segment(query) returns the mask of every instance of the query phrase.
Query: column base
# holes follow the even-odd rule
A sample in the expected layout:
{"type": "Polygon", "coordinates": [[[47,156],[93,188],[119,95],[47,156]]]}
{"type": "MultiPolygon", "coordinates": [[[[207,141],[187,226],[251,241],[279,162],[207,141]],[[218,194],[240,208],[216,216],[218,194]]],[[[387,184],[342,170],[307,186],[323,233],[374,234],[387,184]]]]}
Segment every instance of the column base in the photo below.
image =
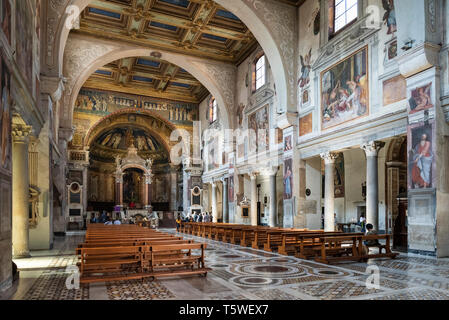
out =
{"type": "Polygon", "coordinates": [[[18,254],[13,254],[12,258],[15,259],[31,258],[31,256],[29,252],[26,252],[18,254]]]}

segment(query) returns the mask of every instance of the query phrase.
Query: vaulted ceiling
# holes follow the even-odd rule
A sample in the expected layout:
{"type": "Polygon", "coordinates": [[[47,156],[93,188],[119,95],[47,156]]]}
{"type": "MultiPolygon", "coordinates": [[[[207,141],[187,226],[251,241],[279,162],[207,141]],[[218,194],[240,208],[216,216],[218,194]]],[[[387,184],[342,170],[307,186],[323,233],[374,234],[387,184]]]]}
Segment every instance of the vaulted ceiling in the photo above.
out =
{"type": "Polygon", "coordinates": [[[99,69],[89,77],[84,86],[94,88],[135,94],[188,102],[195,103],[201,102],[209,93],[205,87],[189,73],[181,68],[168,62],[151,57],[132,57],[118,60],[108,64],[99,69]]]}
{"type": "Polygon", "coordinates": [[[81,14],[80,23],[80,29],[75,32],[103,37],[170,51],[204,57],[237,64],[245,59],[248,54],[255,48],[257,42],[252,34],[240,19],[211,0],[93,0],[81,14]]]}

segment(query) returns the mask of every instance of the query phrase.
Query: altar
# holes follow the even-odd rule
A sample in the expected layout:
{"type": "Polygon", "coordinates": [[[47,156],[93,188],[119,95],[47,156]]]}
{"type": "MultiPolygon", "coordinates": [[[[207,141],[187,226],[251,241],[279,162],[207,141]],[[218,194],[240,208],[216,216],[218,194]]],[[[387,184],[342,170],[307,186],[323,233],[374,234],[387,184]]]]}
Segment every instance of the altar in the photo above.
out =
{"type": "Polygon", "coordinates": [[[124,211],[124,203],[136,203],[136,201],[140,202],[142,208],[135,208],[134,205],[131,209],[127,209],[127,212],[132,212],[134,216],[139,214],[145,217],[151,210],[151,187],[153,175],[152,170],[152,159],[144,159],[139,156],[137,148],[131,143],[126,157],[122,159],[117,156],[115,159],[116,164],[115,181],[115,203],[116,201],[115,211],[124,211]]]}

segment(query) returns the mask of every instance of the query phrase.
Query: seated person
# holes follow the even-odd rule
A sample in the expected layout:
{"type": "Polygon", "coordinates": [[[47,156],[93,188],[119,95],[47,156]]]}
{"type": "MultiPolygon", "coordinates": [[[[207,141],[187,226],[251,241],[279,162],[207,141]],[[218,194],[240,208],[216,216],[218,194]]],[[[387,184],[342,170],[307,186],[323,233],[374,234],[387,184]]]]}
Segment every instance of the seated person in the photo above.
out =
{"type": "Polygon", "coordinates": [[[99,223],[103,223],[107,222],[107,216],[106,211],[103,210],[103,211],[99,219],[99,223]]]}
{"type": "MultiPolygon", "coordinates": [[[[372,224],[367,224],[366,227],[366,234],[367,236],[372,235],[377,235],[377,232],[374,228],[372,224]]],[[[375,240],[370,240],[364,241],[364,244],[367,246],[375,246],[380,244],[378,240],[379,239],[373,239],[375,240]]]]}
{"type": "Polygon", "coordinates": [[[121,225],[121,221],[117,219],[118,220],[115,220],[113,224],[116,225],[121,225]]]}

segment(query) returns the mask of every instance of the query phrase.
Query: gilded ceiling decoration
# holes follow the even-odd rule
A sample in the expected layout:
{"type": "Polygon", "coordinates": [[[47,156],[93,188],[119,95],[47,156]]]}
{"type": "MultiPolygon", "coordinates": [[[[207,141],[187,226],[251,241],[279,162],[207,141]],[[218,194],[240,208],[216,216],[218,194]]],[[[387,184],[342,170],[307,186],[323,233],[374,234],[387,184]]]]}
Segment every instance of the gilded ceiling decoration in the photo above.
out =
{"type": "Polygon", "coordinates": [[[255,48],[257,42],[252,34],[240,19],[213,1],[206,0],[95,0],[82,12],[80,20],[80,30],[74,31],[83,34],[88,34],[150,47],[153,49],[158,48],[174,52],[214,59],[237,64],[244,60],[249,53],[255,48]]]}
{"type": "Polygon", "coordinates": [[[209,94],[208,90],[195,78],[189,73],[183,69],[175,65],[153,57],[131,57],[118,60],[110,63],[95,71],[85,83],[86,87],[129,93],[194,103],[199,103],[209,94]]]}

